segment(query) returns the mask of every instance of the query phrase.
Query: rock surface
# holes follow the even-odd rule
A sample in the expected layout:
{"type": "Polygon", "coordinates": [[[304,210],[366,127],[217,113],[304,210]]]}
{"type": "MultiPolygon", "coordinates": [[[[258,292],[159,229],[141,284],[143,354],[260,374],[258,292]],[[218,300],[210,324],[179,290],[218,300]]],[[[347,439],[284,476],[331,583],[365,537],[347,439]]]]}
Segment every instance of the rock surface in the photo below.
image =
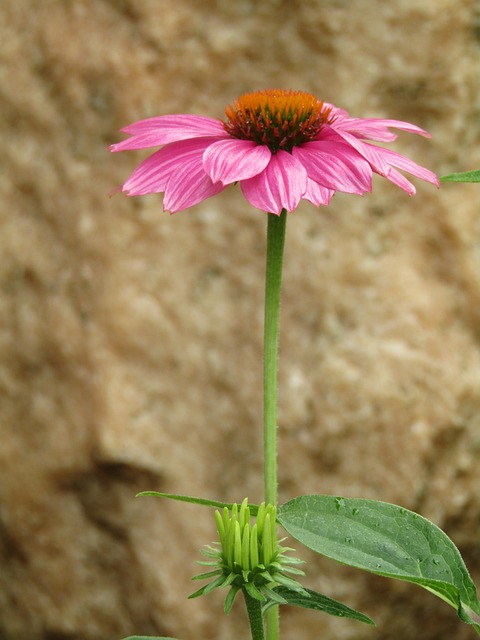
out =
{"type": "MultiPolygon", "coordinates": [[[[479,167],[478,71],[480,56],[478,3],[474,0],[324,0],[75,0],[19,0],[1,3],[0,123],[2,136],[0,307],[0,563],[0,640],[115,640],[134,633],[175,636],[184,640],[241,640],[248,637],[240,606],[226,619],[222,613],[222,594],[187,602],[199,548],[215,537],[210,511],[133,497],[137,491],[152,489],[232,500],[261,500],[261,356],[265,215],[248,207],[235,187],[191,210],[170,217],[161,213],[161,197],[106,197],[146,154],[107,155],[105,146],[120,139],[119,128],[135,120],[161,114],[187,112],[222,117],[224,106],[245,91],[274,86],[311,91],[361,117],[390,117],[414,122],[432,132],[432,142],[402,134],[394,147],[440,174],[479,167]]],[[[312,492],[368,497],[399,503],[436,521],[458,544],[477,584],[480,580],[480,465],[480,196],[473,185],[444,185],[440,191],[420,182],[414,199],[378,177],[372,194],[362,198],[337,194],[328,210],[302,204],[288,222],[282,323],[279,426],[280,430],[281,500],[312,492]]],[[[459,624],[454,611],[419,588],[375,578],[300,552],[310,560],[307,584],[373,616],[377,629],[309,612],[287,610],[282,618],[286,638],[336,640],[467,639],[474,631],[459,624]]]]}

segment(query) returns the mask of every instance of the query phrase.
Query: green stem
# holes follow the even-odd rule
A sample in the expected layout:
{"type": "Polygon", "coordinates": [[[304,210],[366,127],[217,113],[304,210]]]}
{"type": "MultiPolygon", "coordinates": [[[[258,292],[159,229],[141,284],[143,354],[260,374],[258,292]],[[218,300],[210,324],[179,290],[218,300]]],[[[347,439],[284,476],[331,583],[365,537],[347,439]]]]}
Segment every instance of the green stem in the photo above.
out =
{"type": "MultiPolygon", "coordinates": [[[[279,334],[280,300],[287,211],[283,209],[281,215],[268,214],[265,292],[264,347],[264,482],[265,502],[276,506],[278,500],[277,443],[277,385],[279,334]]],[[[279,640],[279,614],[278,607],[272,607],[267,614],[267,640],[279,640]]]]}
{"type": "Polygon", "coordinates": [[[278,606],[274,606],[266,613],[267,633],[267,640],[278,640],[280,631],[279,608],[278,606]]]}
{"type": "Polygon", "coordinates": [[[242,589],[245,601],[249,620],[252,640],[264,640],[264,633],[263,618],[261,608],[261,601],[254,599],[244,588],[242,589]]]}
{"type": "Polygon", "coordinates": [[[264,480],[265,502],[273,505],[277,504],[277,383],[279,332],[280,300],[283,257],[287,213],[284,209],[280,216],[268,213],[266,269],[265,294],[264,349],[264,480]]]}

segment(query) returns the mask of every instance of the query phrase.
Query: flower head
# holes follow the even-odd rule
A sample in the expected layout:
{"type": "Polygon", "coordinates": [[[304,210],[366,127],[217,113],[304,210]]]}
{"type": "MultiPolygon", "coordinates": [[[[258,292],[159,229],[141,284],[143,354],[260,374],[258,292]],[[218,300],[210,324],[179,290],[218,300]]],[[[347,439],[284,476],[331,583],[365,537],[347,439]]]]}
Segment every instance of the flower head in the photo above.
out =
{"type": "Polygon", "coordinates": [[[373,172],[383,176],[413,196],[416,188],[398,169],[438,186],[439,182],[435,174],[396,152],[373,144],[368,141],[389,142],[397,138],[391,128],[430,137],[427,132],[412,124],[395,120],[351,118],[347,112],[320,100],[310,93],[286,90],[264,90],[245,94],[226,108],[226,121],[195,115],[166,115],[136,122],[121,130],[131,137],[110,147],[113,152],[134,149],[162,147],[138,166],[120,189],[129,196],[164,192],[164,209],[173,213],[190,207],[224,190],[227,186],[238,182],[246,199],[256,208],[279,215],[283,208],[290,212],[304,199],[316,205],[328,205],[333,194],[338,191],[360,195],[371,191],[373,172]]]}
{"type": "Polygon", "coordinates": [[[252,525],[250,517],[250,508],[246,498],[239,507],[235,503],[230,510],[225,506],[222,513],[215,511],[215,519],[220,542],[209,545],[202,550],[203,554],[212,560],[200,563],[213,569],[192,578],[198,580],[214,578],[211,582],[192,594],[191,599],[208,593],[216,588],[230,587],[224,606],[226,614],[230,611],[237,593],[243,588],[252,598],[261,601],[267,608],[271,603],[286,604],[286,600],[275,591],[275,587],[284,586],[309,598],[309,593],[303,589],[299,583],[285,574],[304,575],[303,571],[291,566],[301,564],[300,560],[284,555],[290,548],[281,546],[277,539],[276,524],[276,508],[272,505],[261,504],[256,515],[256,522],[252,525]]]}

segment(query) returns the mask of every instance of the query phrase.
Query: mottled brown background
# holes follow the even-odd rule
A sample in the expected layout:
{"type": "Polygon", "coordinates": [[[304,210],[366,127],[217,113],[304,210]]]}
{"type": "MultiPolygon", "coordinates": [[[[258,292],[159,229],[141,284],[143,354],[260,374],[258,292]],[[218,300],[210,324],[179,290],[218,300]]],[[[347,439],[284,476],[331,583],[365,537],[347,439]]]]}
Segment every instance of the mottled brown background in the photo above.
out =
{"type": "MultiPolygon", "coordinates": [[[[480,9],[476,0],[3,0],[0,10],[1,233],[0,296],[0,640],[116,640],[132,633],[170,635],[185,640],[243,640],[248,637],[240,605],[226,619],[221,612],[223,593],[188,602],[200,547],[215,537],[209,510],[133,497],[138,490],[152,489],[229,499],[261,500],[261,352],[265,215],[246,205],[238,187],[175,217],[162,214],[161,197],[106,197],[146,154],[139,152],[110,156],[104,147],[121,138],[118,129],[134,120],[167,113],[199,113],[222,118],[224,106],[243,92],[269,86],[309,90],[360,117],[390,117],[415,122],[433,133],[433,141],[402,134],[394,147],[440,174],[479,167],[479,113],[480,9]]],[[[439,191],[419,181],[415,199],[377,177],[373,193],[363,198],[338,194],[327,210],[304,203],[288,220],[281,347],[280,408],[281,500],[312,492],[382,499],[417,510],[445,529],[461,549],[475,580],[480,583],[480,192],[475,185],[444,185],[439,191]]],[[[312,612],[284,611],[284,640],[464,640],[475,635],[448,606],[414,586],[378,579],[299,551],[310,562],[306,583],[375,617],[377,629],[312,612]]]]}

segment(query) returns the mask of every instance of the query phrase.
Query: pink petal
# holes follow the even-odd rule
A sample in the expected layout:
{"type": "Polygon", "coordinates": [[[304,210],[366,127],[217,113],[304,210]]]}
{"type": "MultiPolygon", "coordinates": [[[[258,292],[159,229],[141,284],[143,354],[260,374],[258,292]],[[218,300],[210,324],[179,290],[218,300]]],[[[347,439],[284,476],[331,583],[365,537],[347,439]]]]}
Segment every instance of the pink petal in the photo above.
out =
{"type": "Polygon", "coordinates": [[[208,198],[217,194],[226,188],[222,183],[212,183],[211,179],[205,172],[201,163],[196,162],[190,164],[186,163],[178,167],[176,171],[171,175],[165,190],[164,201],[164,209],[173,213],[190,207],[208,198]]]}
{"type": "MultiPolygon", "coordinates": [[[[334,130],[338,135],[362,156],[366,159],[372,168],[378,173],[383,176],[387,175],[390,169],[388,164],[379,152],[381,148],[362,141],[346,131],[338,130],[334,130]]],[[[325,136],[330,134],[326,133],[325,136]]]]}
{"type": "Polygon", "coordinates": [[[346,131],[357,137],[379,141],[392,141],[396,139],[397,135],[388,129],[393,128],[420,135],[430,138],[431,136],[428,132],[410,123],[396,120],[390,120],[370,118],[360,118],[340,117],[331,123],[333,129],[346,131]]]}
{"type": "Polygon", "coordinates": [[[379,149],[377,150],[388,163],[413,175],[427,182],[429,182],[439,187],[439,180],[436,174],[402,155],[389,149],[379,149]]]}
{"type": "Polygon", "coordinates": [[[222,121],[202,116],[179,114],[161,116],[138,121],[122,129],[123,132],[130,134],[131,138],[110,146],[108,150],[115,152],[159,146],[186,139],[211,136],[217,138],[229,137],[225,130],[222,121]]]}
{"type": "Polygon", "coordinates": [[[334,190],[361,195],[367,191],[371,191],[372,183],[372,172],[368,162],[346,143],[329,140],[318,140],[293,148],[293,156],[303,164],[307,171],[308,177],[323,186],[334,190]]]}
{"type": "Polygon", "coordinates": [[[205,150],[211,142],[211,138],[195,138],[197,139],[185,140],[167,145],[150,156],[139,165],[122,186],[122,190],[129,195],[142,195],[150,193],[156,193],[164,191],[171,176],[181,169],[185,165],[193,169],[197,166],[203,171],[202,157],[205,150]]]}
{"type": "Polygon", "coordinates": [[[203,161],[205,170],[214,183],[220,181],[225,185],[251,178],[264,170],[273,154],[266,145],[258,145],[251,141],[230,138],[212,143],[204,152],[203,161]]]}
{"type": "Polygon", "coordinates": [[[330,110],[330,120],[333,118],[335,122],[337,119],[341,119],[350,118],[349,113],[345,110],[332,104],[333,103],[324,102],[325,107],[329,108],[330,110]]]}
{"type": "Polygon", "coordinates": [[[307,177],[307,187],[305,192],[302,198],[307,200],[316,206],[324,206],[328,205],[331,199],[335,192],[334,190],[326,188],[314,181],[307,177]]]}
{"type": "Polygon", "coordinates": [[[368,139],[386,142],[394,141],[399,136],[387,128],[383,128],[371,126],[370,127],[361,119],[348,118],[340,121],[335,121],[330,125],[335,131],[342,132],[344,131],[358,138],[364,139],[368,139]]]}
{"type": "Polygon", "coordinates": [[[307,175],[305,168],[290,153],[283,151],[279,151],[272,156],[269,164],[260,174],[241,182],[242,191],[246,199],[255,207],[270,213],[279,215],[284,208],[290,212],[297,207],[306,189],[307,175]]]}
{"type": "Polygon", "coordinates": [[[389,172],[385,177],[390,181],[398,186],[405,191],[410,195],[414,195],[416,193],[416,189],[414,185],[406,178],[402,174],[392,167],[389,172]]]}

